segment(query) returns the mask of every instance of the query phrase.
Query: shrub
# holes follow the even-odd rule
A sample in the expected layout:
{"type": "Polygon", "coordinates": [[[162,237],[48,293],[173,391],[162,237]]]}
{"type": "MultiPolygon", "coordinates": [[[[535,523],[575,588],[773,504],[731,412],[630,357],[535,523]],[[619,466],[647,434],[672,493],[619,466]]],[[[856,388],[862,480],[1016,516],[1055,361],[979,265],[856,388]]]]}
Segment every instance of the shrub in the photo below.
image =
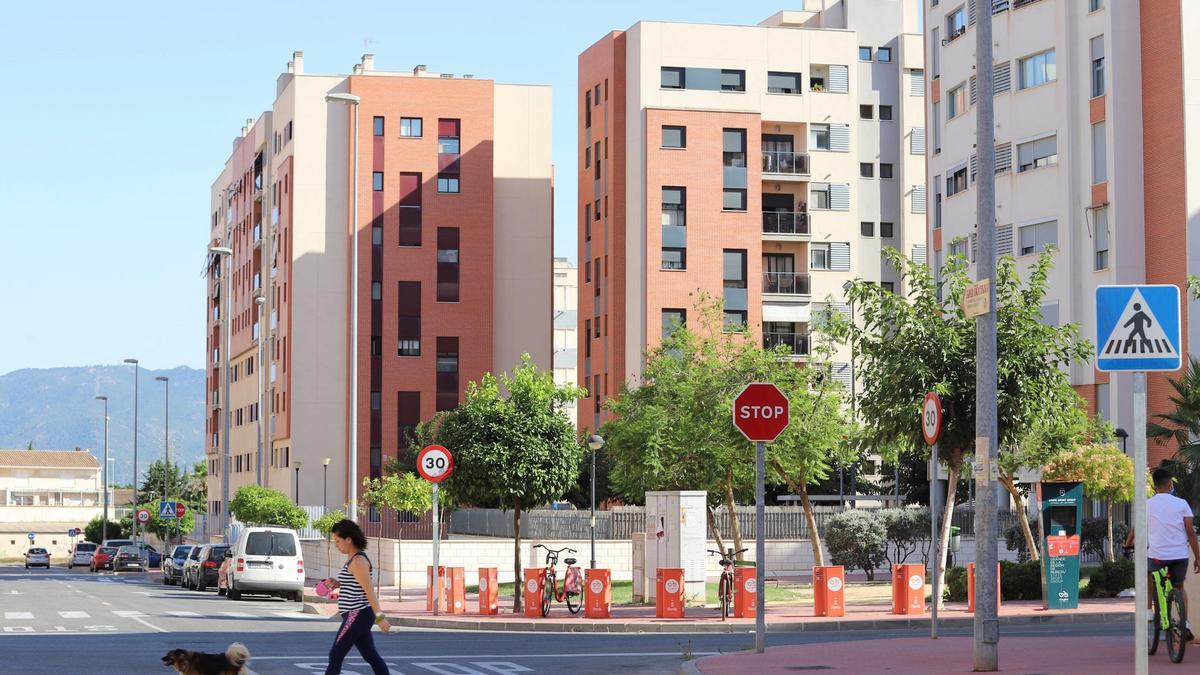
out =
{"type": "Polygon", "coordinates": [[[875,569],[887,559],[888,544],[887,529],[882,518],[875,511],[851,510],[839,513],[830,519],[826,535],[826,543],[834,564],[844,566],[849,569],[861,569],[867,574],[868,580],[875,580],[875,569]]]}
{"type": "MultiPolygon", "coordinates": [[[[1081,531],[1081,552],[1086,555],[1104,556],[1106,552],[1107,526],[1107,518],[1085,518],[1081,531]]],[[[1123,523],[1113,523],[1114,550],[1118,553],[1128,531],[1128,527],[1123,523]]]]}
{"type": "Polygon", "coordinates": [[[890,508],[878,512],[885,525],[889,548],[886,560],[891,564],[903,564],[930,535],[929,509],[890,508]]]}
{"type": "Polygon", "coordinates": [[[946,600],[955,601],[967,601],[968,583],[967,568],[955,566],[946,570],[945,579],[945,587],[943,591],[943,596],[946,600]]]}
{"type": "Polygon", "coordinates": [[[1041,563],[1037,561],[1031,561],[1015,563],[1007,561],[1001,561],[1001,589],[1003,600],[1036,600],[1042,598],[1041,575],[1041,563]]]}
{"type": "Polygon", "coordinates": [[[1134,564],[1132,560],[1119,559],[1111,562],[1105,562],[1093,572],[1086,587],[1081,594],[1086,597],[1116,597],[1121,591],[1134,587],[1134,564]]]}
{"type": "Polygon", "coordinates": [[[239,489],[229,505],[229,512],[246,525],[277,525],[296,530],[304,528],[308,523],[308,516],[306,511],[293,503],[285,494],[280,491],[255,485],[248,485],[239,489]]]}
{"type": "MultiPolygon", "coordinates": [[[[91,519],[84,529],[84,539],[97,544],[101,544],[104,527],[104,520],[103,516],[97,515],[91,519]]],[[[129,533],[128,529],[123,527],[120,523],[108,520],[107,533],[109,539],[119,539],[128,537],[129,533]]]]}
{"type": "Polygon", "coordinates": [[[312,523],[313,528],[328,540],[333,525],[347,517],[343,510],[326,511],[323,515],[312,523]]]}
{"type": "MultiPolygon", "coordinates": [[[[1006,550],[1017,551],[1017,560],[1022,563],[1029,561],[1031,557],[1026,545],[1026,541],[1019,522],[1015,522],[1005,533],[1006,550]]],[[[1038,527],[1036,519],[1032,519],[1028,520],[1031,531],[1036,539],[1038,535],[1038,527]]]]}

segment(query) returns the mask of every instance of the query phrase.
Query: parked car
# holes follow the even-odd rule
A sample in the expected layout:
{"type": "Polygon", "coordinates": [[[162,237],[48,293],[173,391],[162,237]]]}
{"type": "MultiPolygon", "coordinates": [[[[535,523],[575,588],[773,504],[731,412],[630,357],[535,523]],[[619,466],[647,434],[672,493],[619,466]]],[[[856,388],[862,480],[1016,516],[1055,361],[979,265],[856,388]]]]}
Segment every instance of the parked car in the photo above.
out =
{"type": "Polygon", "coordinates": [[[118,548],[122,546],[133,545],[133,541],[130,539],[105,539],[101,545],[107,547],[118,548]]]}
{"type": "Polygon", "coordinates": [[[72,569],[77,565],[86,566],[90,566],[92,558],[99,545],[92,542],[77,542],[73,550],[69,562],[69,568],[72,569]]]}
{"type": "Polygon", "coordinates": [[[245,527],[230,552],[233,559],[228,572],[228,598],[238,601],[243,593],[272,595],[302,603],[305,576],[303,558],[297,533],[293,530],[277,526],[245,527]]]}
{"type": "Polygon", "coordinates": [[[192,588],[192,581],[194,570],[199,564],[199,557],[203,550],[207,545],[197,545],[190,551],[181,568],[181,585],[186,588],[192,588]]]}
{"type": "Polygon", "coordinates": [[[172,550],[170,556],[166,557],[162,560],[163,581],[165,585],[177,585],[181,583],[183,566],[190,552],[197,547],[189,545],[177,545],[172,550]]]}
{"type": "Polygon", "coordinates": [[[24,554],[25,564],[25,570],[32,566],[40,566],[50,569],[50,554],[45,548],[35,547],[30,549],[24,554]]]}
{"type": "Polygon", "coordinates": [[[218,571],[221,563],[229,552],[230,547],[225,544],[211,544],[202,546],[199,553],[194,561],[189,557],[189,564],[185,572],[190,583],[189,588],[199,591],[205,591],[210,586],[216,586],[218,582],[218,571]]]}
{"type": "Polygon", "coordinates": [[[161,564],[162,556],[155,547],[143,542],[136,544],[140,551],[142,559],[146,562],[149,568],[158,568],[161,564]]]}
{"type": "Polygon", "coordinates": [[[137,571],[142,572],[146,571],[146,563],[142,558],[139,549],[135,546],[123,546],[118,548],[115,556],[113,557],[112,568],[115,572],[126,571],[137,571]]]}
{"type": "Polygon", "coordinates": [[[100,570],[113,569],[112,565],[113,559],[119,549],[106,546],[100,546],[93,555],[90,564],[90,569],[93,573],[100,570]]]}

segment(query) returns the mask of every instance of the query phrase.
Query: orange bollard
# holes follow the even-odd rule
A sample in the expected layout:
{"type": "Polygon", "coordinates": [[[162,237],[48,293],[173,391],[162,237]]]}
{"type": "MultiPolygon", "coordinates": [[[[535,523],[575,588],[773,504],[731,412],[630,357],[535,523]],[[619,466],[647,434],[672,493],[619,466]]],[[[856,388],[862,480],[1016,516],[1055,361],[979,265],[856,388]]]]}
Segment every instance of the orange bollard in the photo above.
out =
{"type": "Polygon", "coordinates": [[[682,618],[684,614],[684,570],[680,568],[658,568],[656,572],[656,618],[682,618]]]}
{"type": "Polygon", "coordinates": [[[467,609],[465,597],[465,568],[461,567],[447,567],[447,585],[448,597],[446,607],[447,613],[454,614],[465,614],[467,609]]]}
{"type": "Polygon", "coordinates": [[[590,618],[609,618],[611,605],[611,571],[606,569],[588,569],[585,573],[585,617],[590,618]]]}
{"type": "Polygon", "coordinates": [[[923,614],[925,610],[924,592],[925,588],[925,568],[921,565],[893,565],[893,613],[900,614],[923,614]]]}
{"type": "Polygon", "coordinates": [[[756,617],[757,601],[757,570],[753,567],[734,567],[734,602],[733,617],[738,618],[752,618],[756,617]]]}
{"type": "Polygon", "coordinates": [[[480,568],[478,585],[479,605],[479,613],[485,615],[498,615],[498,568],[480,568]]]}
{"type": "Polygon", "coordinates": [[[844,595],[844,566],[819,566],[813,568],[813,582],[815,606],[814,616],[841,617],[845,616],[844,595]]]}
{"type": "MultiPolygon", "coordinates": [[[[967,613],[974,613],[975,609],[975,562],[970,562],[967,566],[968,602],[967,613]]],[[[1001,589],[1000,566],[997,562],[997,609],[1002,605],[1001,600],[1002,596],[1001,589]]]]}
{"type": "MultiPolygon", "coordinates": [[[[439,586],[439,611],[448,611],[448,606],[446,600],[446,590],[447,586],[446,577],[446,568],[442,566],[438,566],[439,586]]],[[[433,611],[434,607],[433,566],[427,566],[427,611],[433,611]]]]}
{"type": "Polygon", "coordinates": [[[891,566],[892,590],[892,614],[904,614],[904,608],[902,587],[903,581],[903,575],[901,572],[901,565],[895,564],[891,566]]]}
{"type": "Polygon", "coordinates": [[[524,617],[540,618],[542,614],[541,609],[543,590],[545,583],[545,568],[524,569],[524,583],[522,588],[524,605],[524,617]]]}

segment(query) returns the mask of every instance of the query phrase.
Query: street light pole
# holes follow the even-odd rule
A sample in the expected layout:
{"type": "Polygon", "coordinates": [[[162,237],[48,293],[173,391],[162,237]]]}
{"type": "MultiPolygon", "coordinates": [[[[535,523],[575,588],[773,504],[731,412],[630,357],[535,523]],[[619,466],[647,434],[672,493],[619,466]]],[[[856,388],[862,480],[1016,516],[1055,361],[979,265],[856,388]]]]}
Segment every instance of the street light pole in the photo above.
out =
{"type": "Polygon", "coordinates": [[[135,378],[133,416],[133,498],[133,506],[135,510],[132,527],[132,539],[136,545],[138,541],[138,525],[136,515],[136,510],[139,506],[138,491],[138,382],[139,363],[137,359],[129,358],[124,360],[124,363],[134,365],[135,378]]]}
{"type": "Polygon", "coordinates": [[[109,429],[108,406],[108,397],[105,395],[98,395],[94,398],[102,401],[104,408],[104,434],[103,455],[104,457],[102,474],[103,510],[102,531],[101,544],[107,537],[107,528],[109,509],[109,496],[108,483],[109,479],[108,470],[108,433],[109,429]]]}
{"type": "Polygon", "coordinates": [[[257,307],[258,327],[258,334],[257,339],[259,344],[258,355],[258,361],[256,367],[258,394],[256,400],[257,409],[255,413],[257,437],[256,462],[256,482],[258,486],[263,486],[263,427],[261,419],[263,404],[263,377],[262,373],[263,361],[264,328],[263,319],[265,297],[260,293],[255,298],[255,303],[257,307]]]}
{"type": "Polygon", "coordinates": [[[295,477],[294,500],[296,505],[299,505],[298,493],[299,487],[299,478],[300,470],[302,462],[299,459],[293,462],[295,469],[295,477]]]}
{"type": "Polygon", "coordinates": [[[331,458],[327,457],[322,460],[323,470],[323,499],[322,504],[323,508],[328,509],[327,486],[327,479],[328,467],[331,462],[331,458]]]}
{"type": "MultiPolygon", "coordinates": [[[[159,376],[155,379],[164,383],[164,450],[165,472],[164,470],[162,501],[169,501],[169,480],[171,476],[171,468],[169,450],[169,378],[166,376],[159,376]]],[[[168,528],[168,545],[170,542],[169,533],[171,528],[168,528]]]]}
{"type": "Polygon", "coordinates": [[[588,447],[592,450],[591,467],[591,543],[590,569],[596,569],[596,564],[595,541],[596,519],[596,454],[604,445],[605,441],[603,437],[599,435],[591,435],[587,441],[588,447]]]}
{"type": "Polygon", "coordinates": [[[231,323],[229,314],[231,301],[229,296],[232,288],[232,248],[228,247],[210,246],[209,252],[218,256],[218,269],[223,269],[219,261],[223,259],[228,263],[221,272],[222,298],[221,321],[223,328],[220,348],[223,356],[223,390],[221,400],[221,407],[223,415],[223,426],[221,438],[222,450],[221,460],[219,464],[222,490],[221,513],[222,534],[224,536],[229,525],[229,484],[231,417],[230,392],[231,384],[230,375],[231,323]]]}
{"type": "Polygon", "coordinates": [[[351,106],[353,110],[352,157],[352,190],[351,205],[352,219],[350,241],[351,246],[350,337],[349,351],[350,361],[350,394],[348,422],[349,449],[347,502],[350,518],[356,517],[357,507],[357,426],[358,388],[358,288],[359,262],[358,201],[359,179],[358,124],[360,96],[346,93],[332,93],[325,96],[326,103],[337,103],[351,106]]]}

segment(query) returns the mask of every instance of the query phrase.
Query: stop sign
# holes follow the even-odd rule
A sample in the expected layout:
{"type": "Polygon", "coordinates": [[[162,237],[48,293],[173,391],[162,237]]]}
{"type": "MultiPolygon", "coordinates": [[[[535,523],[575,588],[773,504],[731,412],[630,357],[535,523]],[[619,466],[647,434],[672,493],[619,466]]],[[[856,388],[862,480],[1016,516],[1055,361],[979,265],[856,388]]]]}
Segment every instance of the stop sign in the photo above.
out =
{"type": "Polygon", "coordinates": [[[789,425],[789,402],[785,395],[772,383],[750,383],[734,398],[733,413],[733,423],[749,441],[756,442],[769,442],[775,440],[789,425]]]}
{"type": "Polygon", "coordinates": [[[185,517],[186,511],[186,505],[182,502],[176,502],[175,509],[176,518],[181,519],[185,517]]]}

